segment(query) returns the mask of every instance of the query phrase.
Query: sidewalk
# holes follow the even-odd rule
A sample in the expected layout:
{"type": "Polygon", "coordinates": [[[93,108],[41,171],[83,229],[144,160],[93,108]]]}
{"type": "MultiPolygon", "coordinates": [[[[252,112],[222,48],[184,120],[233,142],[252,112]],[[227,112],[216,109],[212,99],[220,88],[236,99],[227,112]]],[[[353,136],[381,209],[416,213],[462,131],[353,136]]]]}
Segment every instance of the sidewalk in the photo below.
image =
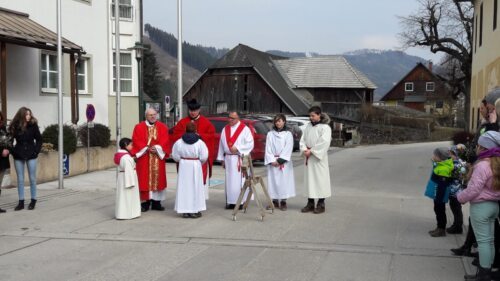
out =
{"type": "Polygon", "coordinates": [[[114,219],[115,173],[113,169],[77,176],[65,179],[65,190],[57,189],[57,181],[39,185],[39,203],[34,211],[23,210],[16,212],[12,210],[17,202],[17,191],[13,189],[4,190],[0,199],[0,207],[9,209],[7,213],[0,215],[0,280],[218,280],[357,280],[384,281],[461,280],[464,273],[464,264],[461,259],[450,255],[449,249],[461,243],[462,236],[449,236],[437,239],[428,238],[427,230],[433,225],[434,218],[430,202],[414,191],[401,196],[381,190],[358,193],[359,183],[352,180],[351,172],[338,164],[354,165],[348,161],[356,161],[356,171],[366,174],[373,169],[358,160],[375,158],[364,147],[336,152],[330,156],[333,175],[334,196],[327,201],[327,213],[320,215],[299,213],[307,197],[302,186],[301,159],[295,154],[296,164],[295,173],[298,197],[290,199],[288,211],[266,215],[263,222],[259,221],[256,204],[251,204],[246,214],[239,213],[236,222],[231,220],[231,211],[224,210],[225,199],[222,167],[215,166],[213,180],[220,184],[211,187],[206,211],[201,219],[182,219],[173,210],[175,194],[175,170],[173,162],[167,165],[169,186],[164,212],[150,211],[135,220],[119,221],[114,219]]]}

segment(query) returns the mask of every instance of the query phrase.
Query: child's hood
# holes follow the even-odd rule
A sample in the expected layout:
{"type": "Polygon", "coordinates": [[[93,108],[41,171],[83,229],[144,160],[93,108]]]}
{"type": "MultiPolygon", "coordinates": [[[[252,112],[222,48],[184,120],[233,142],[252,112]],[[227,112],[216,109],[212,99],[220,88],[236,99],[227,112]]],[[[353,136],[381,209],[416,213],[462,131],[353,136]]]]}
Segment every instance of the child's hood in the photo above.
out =
{"type": "Polygon", "coordinates": [[[437,176],[451,177],[452,172],[454,168],[453,158],[452,160],[451,158],[443,161],[437,162],[436,161],[436,165],[433,170],[434,174],[439,175],[437,176]]]}

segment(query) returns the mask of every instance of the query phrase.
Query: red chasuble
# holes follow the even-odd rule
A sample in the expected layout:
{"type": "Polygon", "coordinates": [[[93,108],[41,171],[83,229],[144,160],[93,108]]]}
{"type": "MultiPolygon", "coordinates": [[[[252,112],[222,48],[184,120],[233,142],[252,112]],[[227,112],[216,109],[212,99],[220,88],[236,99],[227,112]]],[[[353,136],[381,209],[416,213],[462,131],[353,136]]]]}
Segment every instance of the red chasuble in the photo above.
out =
{"type": "MultiPolygon", "coordinates": [[[[166,178],[166,165],[164,159],[162,159],[155,153],[150,153],[148,150],[144,155],[138,158],[136,163],[136,167],[139,183],[139,189],[141,193],[141,200],[145,200],[149,199],[148,191],[159,191],[163,190],[167,187],[166,178]]],[[[161,146],[167,157],[170,153],[169,148],[169,142],[168,129],[166,125],[158,121],[153,126],[149,127],[146,125],[146,121],[143,121],[135,126],[132,137],[132,147],[131,154],[135,155],[145,147],[147,146],[151,147],[155,145],[161,146]]]]}
{"type": "Polygon", "coordinates": [[[197,132],[201,138],[207,146],[209,153],[209,157],[207,161],[202,166],[203,172],[203,176],[204,184],[206,184],[207,178],[210,178],[212,174],[212,167],[214,159],[217,157],[218,143],[216,144],[214,140],[215,138],[215,128],[211,122],[205,117],[200,115],[198,119],[192,120],[189,116],[182,119],[177,123],[173,129],[173,133],[171,137],[171,142],[172,144],[182,137],[182,136],[186,131],[186,127],[189,122],[193,122],[196,124],[197,132]]]}

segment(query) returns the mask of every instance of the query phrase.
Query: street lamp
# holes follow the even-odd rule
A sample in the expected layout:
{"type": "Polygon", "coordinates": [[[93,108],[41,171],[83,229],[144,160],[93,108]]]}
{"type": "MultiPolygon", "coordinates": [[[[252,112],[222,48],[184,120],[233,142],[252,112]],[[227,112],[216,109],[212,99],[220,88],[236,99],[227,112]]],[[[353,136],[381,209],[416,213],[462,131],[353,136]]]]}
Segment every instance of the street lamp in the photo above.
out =
{"type": "Polygon", "coordinates": [[[143,68],[142,63],[143,53],[144,49],[146,49],[142,43],[140,42],[135,42],[134,46],[127,49],[128,50],[133,50],[135,51],[135,55],[138,65],[138,88],[139,110],[139,123],[142,119],[143,103],[143,68]]]}

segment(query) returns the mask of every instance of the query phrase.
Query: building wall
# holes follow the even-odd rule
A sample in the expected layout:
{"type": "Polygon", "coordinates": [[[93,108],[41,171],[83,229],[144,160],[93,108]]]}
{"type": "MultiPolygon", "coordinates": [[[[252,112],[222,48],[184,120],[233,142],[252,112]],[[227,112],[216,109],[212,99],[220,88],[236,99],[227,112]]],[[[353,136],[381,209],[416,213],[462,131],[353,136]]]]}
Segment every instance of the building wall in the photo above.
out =
{"type": "MultiPolygon", "coordinates": [[[[93,104],[96,110],[94,122],[110,125],[111,120],[115,118],[109,111],[110,97],[112,93],[112,36],[110,32],[112,22],[110,14],[111,0],[64,0],[62,4],[62,27],[63,37],[82,47],[86,53],[83,57],[89,59],[89,94],[79,94],[79,125],[86,122],[85,111],[88,104],[93,104]]],[[[40,85],[40,70],[41,50],[11,44],[7,44],[7,117],[11,119],[19,107],[26,106],[32,109],[42,128],[57,122],[58,105],[57,100],[57,93],[42,93],[40,85]]],[[[29,18],[49,29],[56,33],[56,1],[50,0],[0,0],[0,7],[29,14],[29,18]]],[[[133,0],[134,8],[134,21],[121,22],[121,50],[134,46],[135,41],[140,41],[139,13],[138,0],[133,0]]],[[[65,54],[63,61],[63,121],[66,125],[71,123],[69,55],[65,54]]],[[[137,104],[138,74],[135,54],[132,50],[133,92],[123,95],[134,96],[137,104]]],[[[131,105],[127,104],[130,108],[122,107],[122,110],[135,117],[134,124],[138,119],[138,105],[131,105]]],[[[113,139],[115,135],[114,129],[111,125],[113,139]]]]}
{"type": "Polygon", "coordinates": [[[486,1],[481,1],[474,1],[474,20],[478,19],[478,24],[480,19],[480,11],[481,3],[483,6],[483,13],[482,44],[479,44],[480,32],[479,24],[475,26],[474,32],[473,57],[471,85],[471,98],[469,128],[475,131],[478,125],[479,108],[481,101],[492,88],[500,87],[500,2],[497,8],[497,28],[493,30],[494,1],[490,0],[486,1]]]}
{"type": "Polygon", "coordinates": [[[217,114],[217,103],[227,102],[227,110],[234,109],[244,113],[277,113],[282,112],[288,114],[292,113],[281,101],[274,92],[258,74],[252,69],[246,69],[238,69],[238,73],[236,76],[233,69],[222,69],[210,70],[205,73],[186,94],[184,99],[196,98],[204,106],[208,107],[209,114],[217,114]]]}

